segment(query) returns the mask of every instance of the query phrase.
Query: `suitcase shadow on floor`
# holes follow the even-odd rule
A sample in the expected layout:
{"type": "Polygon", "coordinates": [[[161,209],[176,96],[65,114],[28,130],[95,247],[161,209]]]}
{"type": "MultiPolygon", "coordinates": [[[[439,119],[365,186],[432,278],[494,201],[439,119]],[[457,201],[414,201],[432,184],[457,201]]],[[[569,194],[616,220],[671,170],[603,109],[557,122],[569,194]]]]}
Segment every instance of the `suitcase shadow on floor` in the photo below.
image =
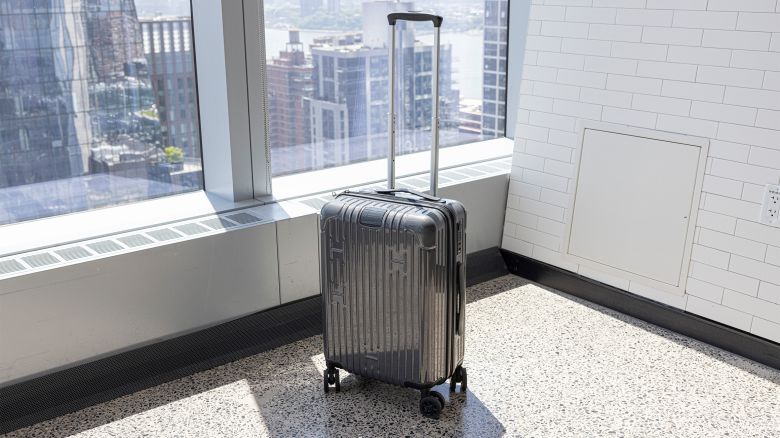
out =
{"type": "MultiPolygon", "coordinates": [[[[462,436],[499,437],[504,435],[506,429],[490,410],[470,388],[465,394],[458,391],[450,394],[448,382],[433,389],[442,394],[447,402],[438,420],[423,417],[419,411],[420,392],[412,389],[399,387],[341,372],[341,390],[337,393],[333,387],[328,393],[324,393],[323,384],[324,358],[321,351],[321,337],[314,342],[306,341],[290,360],[290,366],[278,370],[286,379],[276,379],[276,385],[260,382],[252,388],[269,436],[443,436],[462,436]]],[[[470,380],[479,379],[479,372],[471,372],[470,380]]]]}
{"type": "Polygon", "coordinates": [[[518,276],[509,274],[474,285],[468,287],[466,293],[466,302],[468,304],[506,292],[530,284],[535,284],[528,280],[518,276]]]}

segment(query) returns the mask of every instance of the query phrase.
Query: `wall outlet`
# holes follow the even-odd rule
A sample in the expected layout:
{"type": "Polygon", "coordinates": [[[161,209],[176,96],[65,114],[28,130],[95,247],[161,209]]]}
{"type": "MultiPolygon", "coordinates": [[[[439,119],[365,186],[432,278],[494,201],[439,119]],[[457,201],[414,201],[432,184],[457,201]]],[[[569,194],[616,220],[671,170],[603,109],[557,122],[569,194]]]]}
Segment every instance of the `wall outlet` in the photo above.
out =
{"type": "Polygon", "coordinates": [[[767,185],[765,191],[760,221],[765,224],[776,226],[780,226],[780,186],[776,185],[767,185]]]}

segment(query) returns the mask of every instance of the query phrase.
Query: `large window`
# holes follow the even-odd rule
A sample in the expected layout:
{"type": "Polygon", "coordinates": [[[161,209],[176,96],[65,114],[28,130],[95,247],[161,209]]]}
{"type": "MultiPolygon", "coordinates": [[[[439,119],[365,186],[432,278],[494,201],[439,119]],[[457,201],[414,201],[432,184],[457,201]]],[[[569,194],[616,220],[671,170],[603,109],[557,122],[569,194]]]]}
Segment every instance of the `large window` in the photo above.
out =
{"type": "Polygon", "coordinates": [[[65,0],[59,1],[13,0],[0,2],[0,225],[61,214],[203,189],[198,113],[189,0],[65,0]]]}
{"type": "MultiPolygon", "coordinates": [[[[389,12],[421,9],[441,12],[444,16],[440,62],[440,145],[444,147],[503,136],[505,125],[507,26],[508,0],[373,1],[347,0],[266,0],[264,4],[268,86],[269,132],[273,174],[277,176],[387,157],[388,72],[387,25],[386,16],[389,12]]],[[[397,77],[399,82],[396,103],[398,125],[397,154],[404,154],[430,149],[432,48],[433,34],[430,23],[398,25],[397,41],[399,52],[397,77]]]]}
{"type": "MultiPolygon", "coordinates": [[[[210,105],[199,111],[191,0],[0,0],[0,225],[104,207],[204,189],[201,132],[212,162],[205,164],[212,192],[235,201],[267,194],[271,176],[287,175],[387,157],[388,137],[388,12],[420,9],[444,14],[440,60],[440,145],[444,147],[500,137],[505,133],[508,0],[251,0],[195,3],[200,57],[201,95],[210,105]],[[250,58],[258,32],[244,14],[262,5],[264,12],[266,69],[250,58]],[[268,118],[267,145],[258,131],[262,117],[268,118]],[[267,89],[266,104],[254,105],[259,89],[267,89]],[[263,154],[256,151],[269,147],[271,162],[263,154]],[[246,54],[247,58],[229,62],[228,58],[246,54]]],[[[407,154],[430,149],[432,104],[433,30],[429,23],[403,23],[397,26],[397,154],[407,154]]]]}

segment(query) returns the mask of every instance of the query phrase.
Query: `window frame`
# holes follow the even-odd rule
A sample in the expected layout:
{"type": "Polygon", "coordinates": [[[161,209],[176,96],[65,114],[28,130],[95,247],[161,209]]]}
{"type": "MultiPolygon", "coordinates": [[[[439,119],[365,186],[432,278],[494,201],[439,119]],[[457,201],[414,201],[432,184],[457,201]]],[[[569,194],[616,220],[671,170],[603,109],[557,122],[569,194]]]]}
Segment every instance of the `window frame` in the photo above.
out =
{"type": "MultiPolygon", "coordinates": [[[[191,0],[194,48],[201,126],[201,142],[204,178],[204,191],[232,201],[244,201],[267,193],[255,193],[254,177],[263,177],[263,166],[253,165],[253,159],[257,154],[253,147],[253,139],[259,149],[257,129],[252,130],[252,120],[266,115],[251,111],[250,101],[249,68],[257,66],[248,65],[245,22],[246,18],[244,1],[191,0]]],[[[258,4],[260,0],[247,0],[258,4]]]]}
{"type": "Polygon", "coordinates": [[[529,25],[531,0],[508,0],[507,34],[507,46],[505,102],[505,137],[514,139],[516,127],[518,120],[518,109],[521,85],[527,34],[529,25]]]}
{"type": "MultiPolygon", "coordinates": [[[[525,35],[531,0],[513,0],[518,7],[510,7],[511,0],[507,0],[507,31],[502,33],[506,38],[507,34],[510,40],[519,42],[517,44],[498,41],[498,34],[495,42],[497,49],[503,44],[507,46],[506,61],[506,86],[502,89],[496,85],[495,92],[504,94],[504,135],[495,138],[472,142],[490,144],[491,141],[503,138],[513,139],[517,104],[509,104],[509,98],[516,102],[520,83],[525,45],[525,35]],[[526,20],[519,25],[512,26],[512,19],[526,20]],[[509,61],[514,58],[514,62],[509,61]]],[[[253,12],[259,11],[261,27],[246,26],[247,56],[254,54],[263,55],[257,58],[263,62],[248,62],[247,66],[250,78],[265,78],[265,66],[267,62],[265,50],[265,20],[263,8],[264,0],[243,0],[245,10],[253,12]],[[250,43],[257,41],[256,35],[260,36],[260,47],[250,49],[250,43]]],[[[253,156],[263,158],[260,154],[265,153],[265,160],[256,159],[254,162],[264,166],[262,176],[269,179],[265,185],[268,191],[256,190],[259,194],[256,199],[270,199],[277,198],[270,188],[272,179],[283,178],[291,175],[272,176],[269,139],[266,134],[264,147],[253,150],[253,156]]],[[[310,187],[309,193],[314,193],[334,189],[330,187],[310,187]]],[[[473,162],[483,161],[483,159],[475,156],[473,162]]],[[[439,153],[444,153],[447,148],[442,148],[439,153]]],[[[251,13],[244,17],[249,21],[251,13]]],[[[319,171],[311,170],[300,174],[319,171]]],[[[334,167],[344,167],[354,163],[334,167]]],[[[498,56],[493,60],[498,63],[498,56]]],[[[262,117],[267,120],[265,113],[262,117]]],[[[263,126],[267,129],[267,122],[263,126]]],[[[262,106],[265,111],[267,106],[262,106]]],[[[289,192],[285,187],[284,192],[289,192]]]]}

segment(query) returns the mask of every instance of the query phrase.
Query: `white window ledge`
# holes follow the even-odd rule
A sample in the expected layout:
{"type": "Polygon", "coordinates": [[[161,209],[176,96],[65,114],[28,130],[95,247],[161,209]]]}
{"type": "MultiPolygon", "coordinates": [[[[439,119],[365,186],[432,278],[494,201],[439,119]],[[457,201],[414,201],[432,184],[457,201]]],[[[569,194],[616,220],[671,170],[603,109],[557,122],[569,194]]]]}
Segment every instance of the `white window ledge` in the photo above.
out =
{"type": "Polygon", "coordinates": [[[0,226],[0,257],[27,252],[58,245],[112,235],[128,231],[179,221],[186,218],[193,218],[261,204],[261,201],[234,202],[200,191],[127,204],[62,215],[0,226]]]}
{"type": "MultiPolygon", "coordinates": [[[[273,179],[274,200],[285,200],[313,194],[343,189],[385,181],[387,176],[387,159],[371,161],[279,177],[273,179]]],[[[509,156],[513,154],[513,140],[506,137],[442,148],[439,153],[440,170],[509,156]]],[[[427,174],[430,170],[430,150],[396,157],[396,178],[419,174],[427,174]]]]}
{"type": "MultiPolygon", "coordinates": [[[[122,205],[0,226],[0,258],[67,244],[173,223],[305,196],[371,184],[385,180],[387,161],[383,159],[275,178],[273,182],[275,197],[262,199],[234,202],[203,191],[182,194],[122,205]]],[[[444,169],[511,156],[513,141],[507,138],[501,138],[440,149],[440,168],[444,169]]],[[[398,178],[419,174],[428,174],[430,163],[430,152],[422,152],[396,157],[398,178]]]]}

